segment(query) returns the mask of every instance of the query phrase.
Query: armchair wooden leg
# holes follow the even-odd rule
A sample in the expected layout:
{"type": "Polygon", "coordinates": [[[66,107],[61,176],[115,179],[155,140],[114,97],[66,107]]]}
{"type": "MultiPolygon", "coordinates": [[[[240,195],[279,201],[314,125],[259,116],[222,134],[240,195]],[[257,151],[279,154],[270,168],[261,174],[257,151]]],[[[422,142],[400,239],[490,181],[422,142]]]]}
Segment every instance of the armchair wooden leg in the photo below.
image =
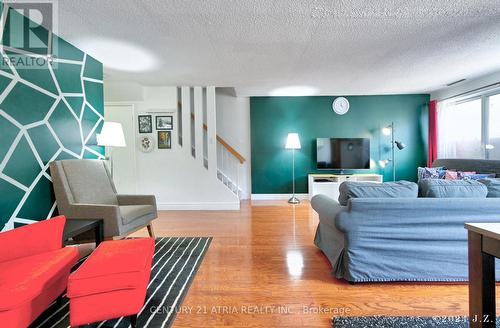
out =
{"type": "Polygon", "coordinates": [[[153,229],[152,223],[150,223],[147,225],[147,229],[150,237],[155,238],[155,235],[153,229]]]}

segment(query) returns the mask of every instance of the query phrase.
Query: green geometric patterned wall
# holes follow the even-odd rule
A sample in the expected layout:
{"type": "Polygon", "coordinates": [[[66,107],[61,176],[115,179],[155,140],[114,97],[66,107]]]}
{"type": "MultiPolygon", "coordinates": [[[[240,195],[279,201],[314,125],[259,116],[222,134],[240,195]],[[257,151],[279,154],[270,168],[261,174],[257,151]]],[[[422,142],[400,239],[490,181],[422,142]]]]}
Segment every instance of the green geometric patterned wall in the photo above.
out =
{"type": "MultiPolygon", "coordinates": [[[[96,145],[95,132],[100,132],[103,121],[103,99],[102,64],[62,39],[43,29],[40,33],[42,39],[53,41],[50,48],[47,44],[47,54],[51,48],[54,59],[53,63],[42,68],[30,69],[25,68],[19,69],[12,65],[0,68],[0,231],[52,217],[56,207],[48,164],[52,160],[91,158],[102,158],[103,149],[96,145]]],[[[9,22],[19,14],[11,9],[8,14],[2,38],[2,56],[16,54],[33,58],[40,54],[27,53],[22,49],[11,47],[11,37],[16,35],[16,31],[9,31],[9,22]]]]}

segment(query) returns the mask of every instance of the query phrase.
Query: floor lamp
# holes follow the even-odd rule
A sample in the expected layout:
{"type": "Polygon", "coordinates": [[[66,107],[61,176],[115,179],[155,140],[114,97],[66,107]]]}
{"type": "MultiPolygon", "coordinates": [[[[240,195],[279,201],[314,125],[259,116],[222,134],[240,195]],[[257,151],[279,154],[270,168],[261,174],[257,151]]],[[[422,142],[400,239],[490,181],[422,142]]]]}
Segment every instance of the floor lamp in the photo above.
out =
{"type": "Polygon", "coordinates": [[[393,181],[396,181],[396,167],[395,150],[396,146],[399,150],[403,150],[406,146],[405,144],[400,141],[395,140],[394,129],[394,122],[390,122],[392,123],[388,126],[383,128],[382,131],[383,134],[388,136],[389,134],[391,137],[391,159],[387,159],[381,160],[379,161],[379,165],[383,168],[390,162],[392,162],[392,171],[393,181]]]}
{"type": "Polygon", "coordinates": [[[301,149],[301,146],[299,137],[297,133],[289,133],[287,137],[285,148],[287,149],[291,149],[292,151],[292,180],[293,192],[292,196],[288,201],[288,203],[295,204],[296,204],[300,203],[299,199],[295,196],[295,150],[297,149],[301,149]]]}
{"type": "Polygon", "coordinates": [[[126,143],[121,123],[113,122],[104,122],[101,133],[96,135],[97,143],[100,146],[108,147],[109,151],[110,171],[111,177],[113,179],[113,166],[112,147],[126,147],[126,143]]]}

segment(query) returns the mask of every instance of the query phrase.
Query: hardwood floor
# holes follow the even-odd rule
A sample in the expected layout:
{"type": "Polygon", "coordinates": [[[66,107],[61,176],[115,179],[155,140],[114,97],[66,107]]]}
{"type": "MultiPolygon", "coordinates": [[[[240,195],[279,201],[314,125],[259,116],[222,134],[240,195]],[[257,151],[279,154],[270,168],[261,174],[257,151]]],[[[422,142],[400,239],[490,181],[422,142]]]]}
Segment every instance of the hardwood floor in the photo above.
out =
{"type": "MultiPolygon", "coordinates": [[[[312,243],[318,220],[308,201],[294,207],[284,202],[250,201],[242,203],[241,211],[163,211],[153,225],[157,236],[213,236],[213,241],[186,297],[174,323],[174,327],[329,327],[329,320],[334,315],[466,315],[468,310],[468,293],[466,284],[448,284],[382,283],[350,285],[331,276],[331,268],[326,258],[312,243]]],[[[145,229],[135,235],[148,235],[145,229]]]]}

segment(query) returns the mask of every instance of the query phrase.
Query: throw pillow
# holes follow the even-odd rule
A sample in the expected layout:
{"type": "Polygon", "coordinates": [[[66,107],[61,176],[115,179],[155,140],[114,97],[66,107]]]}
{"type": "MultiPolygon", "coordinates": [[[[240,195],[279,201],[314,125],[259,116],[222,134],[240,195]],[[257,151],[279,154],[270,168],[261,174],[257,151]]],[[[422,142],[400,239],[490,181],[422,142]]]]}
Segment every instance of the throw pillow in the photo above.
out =
{"type": "Polygon", "coordinates": [[[478,180],[491,178],[495,178],[497,174],[493,173],[488,173],[482,174],[474,172],[465,172],[459,171],[447,170],[446,169],[444,178],[447,180],[478,180]]]}
{"type": "Polygon", "coordinates": [[[476,174],[476,172],[474,171],[458,171],[458,179],[461,180],[469,180],[473,178],[470,178],[476,174]]]}
{"type": "Polygon", "coordinates": [[[380,183],[347,181],[342,183],[339,188],[340,193],[338,200],[341,205],[346,206],[349,199],[354,198],[418,198],[418,185],[413,182],[404,181],[380,183]]]}
{"type": "Polygon", "coordinates": [[[495,175],[497,174],[493,173],[480,174],[477,173],[470,176],[469,176],[471,180],[480,180],[494,178],[497,176],[495,175]]]}
{"type": "Polygon", "coordinates": [[[488,179],[482,179],[478,181],[486,185],[488,192],[487,197],[490,198],[500,198],[500,179],[490,178],[486,178],[488,179]]]}
{"type": "Polygon", "coordinates": [[[458,172],[450,170],[446,170],[445,173],[445,179],[448,180],[457,180],[458,178],[458,172]]]}
{"type": "Polygon", "coordinates": [[[430,179],[426,179],[419,182],[420,194],[422,197],[439,198],[486,198],[488,191],[487,186],[480,182],[472,180],[460,180],[430,179]]]}
{"type": "Polygon", "coordinates": [[[418,177],[418,181],[425,179],[439,179],[443,178],[446,171],[446,167],[418,167],[417,172],[418,177]]]}

